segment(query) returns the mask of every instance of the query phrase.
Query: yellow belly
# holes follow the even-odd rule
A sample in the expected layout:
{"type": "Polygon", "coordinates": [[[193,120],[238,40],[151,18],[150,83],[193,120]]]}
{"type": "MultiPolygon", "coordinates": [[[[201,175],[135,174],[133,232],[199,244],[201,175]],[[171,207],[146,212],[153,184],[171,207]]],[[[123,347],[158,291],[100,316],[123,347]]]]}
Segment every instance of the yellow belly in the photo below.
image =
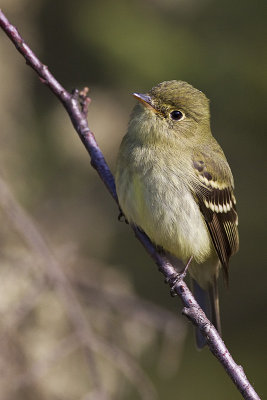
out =
{"type": "Polygon", "coordinates": [[[121,208],[129,222],[132,222],[138,226],[148,235],[152,242],[161,247],[178,258],[185,262],[193,255],[194,259],[198,264],[203,263],[210,258],[213,253],[213,246],[204,220],[198,206],[190,192],[177,177],[168,175],[168,177],[161,176],[151,173],[148,179],[141,175],[124,170],[122,176],[116,178],[118,196],[121,208]]]}

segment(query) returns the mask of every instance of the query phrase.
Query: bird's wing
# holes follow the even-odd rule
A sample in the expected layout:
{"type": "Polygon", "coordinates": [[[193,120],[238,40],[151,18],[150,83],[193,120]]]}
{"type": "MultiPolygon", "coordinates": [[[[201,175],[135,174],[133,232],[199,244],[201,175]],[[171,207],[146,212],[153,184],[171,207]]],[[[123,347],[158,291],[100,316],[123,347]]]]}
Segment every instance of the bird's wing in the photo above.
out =
{"type": "Polygon", "coordinates": [[[196,180],[195,181],[194,190],[198,204],[206,222],[209,231],[215,248],[222,265],[225,272],[226,278],[228,278],[228,266],[230,256],[237,252],[239,247],[239,241],[237,225],[238,225],[238,218],[236,208],[236,202],[233,191],[233,181],[230,169],[226,163],[221,169],[218,164],[214,167],[214,161],[210,158],[205,157],[200,154],[193,161],[193,166],[196,180]]]}

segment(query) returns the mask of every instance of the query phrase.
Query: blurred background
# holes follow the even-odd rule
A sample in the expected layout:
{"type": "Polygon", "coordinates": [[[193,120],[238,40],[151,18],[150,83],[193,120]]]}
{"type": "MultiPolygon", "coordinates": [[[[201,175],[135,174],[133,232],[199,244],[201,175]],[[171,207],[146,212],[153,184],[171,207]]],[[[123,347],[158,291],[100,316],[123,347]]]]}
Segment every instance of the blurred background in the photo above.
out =
{"type": "MultiPolygon", "coordinates": [[[[241,399],[240,395],[222,368],[207,349],[196,351],[192,326],[181,314],[180,300],[171,298],[161,275],[127,225],[117,222],[118,209],[90,164],[90,160],[61,105],[36,76],[1,30],[0,35],[0,120],[1,124],[0,153],[0,397],[7,400],[26,399],[56,400],[123,399],[241,399]]],[[[248,377],[262,397],[267,395],[266,376],[267,294],[266,241],[266,186],[265,182],[267,69],[265,1],[258,1],[166,0],[125,1],[95,0],[1,0],[1,8],[26,41],[66,89],[89,87],[92,101],[89,111],[89,124],[113,172],[119,143],[127,128],[127,123],[134,101],[130,94],[134,91],[144,92],[161,81],[173,79],[186,80],[207,94],[211,101],[212,127],[215,136],[225,151],[235,178],[240,224],[240,252],[231,260],[229,289],[224,288],[221,281],[221,307],[224,339],[236,362],[242,365],[248,377]]]]}

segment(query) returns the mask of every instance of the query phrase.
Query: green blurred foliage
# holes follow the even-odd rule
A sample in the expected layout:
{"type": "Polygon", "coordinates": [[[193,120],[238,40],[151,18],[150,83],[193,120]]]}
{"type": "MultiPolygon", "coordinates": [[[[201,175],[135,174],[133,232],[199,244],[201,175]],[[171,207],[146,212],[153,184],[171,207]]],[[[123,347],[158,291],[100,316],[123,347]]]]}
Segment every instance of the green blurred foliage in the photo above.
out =
{"type": "MultiPolygon", "coordinates": [[[[13,6],[6,0],[2,8],[35,52],[66,88],[89,86],[92,102],[89,112],[89,123],[113,171],[119,143],[127,128],[127,122],[134,102],[129,94],[134,91],[145,91],[163,80],[176,79],[186,80],[206,93],[211,101],[212,130],[224,150],[234,173],[240,223],[240,252],[231,261],[229,290],[221,286],[221,304],[224,339],[237,362],[241,364],[260,394],[266,395],[266,326],[267,278],[265,241],[266,225],[266,193],[265,184],[267,59],[266,44],[266,5],[264,1],[251,1],[173,0],[119,1],[99,0],[34,0],[17,1],[13,6]]],[[[71,244],[78,249],[81,257],[93,257],[128,274],[138,294],[177,313],[177,300],[171,299],[161,277],[141,246],[135,240],[127,226],[117,223],[118,210],[90,165],[89,159],[61,106],[30,70],[25,68],[23,61],[1,32],[0,39],[0,73],[5,95],[1,100],[1,168],[19,200],[35,218],[53,245],[63,247],[71,244]]],[[[151,366],[158,346],[146,353],[143,363],[154,383],[160,398],[203,399],[237,399],[241,398],[228,377],[207,350],[196,352],[191,332],[183,351],[180,368],[176,375],[165,379],[157,377],[157,373],[151,366]]],[[[81,273],[90,274],[85,265],[81,273]]],[[[1,240],[6,239],[0,229],[1,240]]],[[[137,398],[129,392],[129,399],[137,398]]]]}

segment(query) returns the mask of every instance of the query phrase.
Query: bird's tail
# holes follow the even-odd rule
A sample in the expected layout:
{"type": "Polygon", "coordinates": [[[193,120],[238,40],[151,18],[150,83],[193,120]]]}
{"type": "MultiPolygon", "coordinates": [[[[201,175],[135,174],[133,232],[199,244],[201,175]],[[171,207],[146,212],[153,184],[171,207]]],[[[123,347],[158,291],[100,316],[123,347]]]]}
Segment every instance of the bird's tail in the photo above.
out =
{"type": "MultiPolygon", "coordinates": [[[[208,290],[205,290],[200,287],[197,282],[193,278],[193,292],[197,302],[205,313],[207,317],[212,323],[215,327],[221,336],[221,327],[219,306],[218,287],[217,279],[214,275],[213,283],[211,283],[208,290]]],[[[196,328],[196,344],[199,349],[203,348],[206,344],[206,339],[198,328],[196,328]]]]}

